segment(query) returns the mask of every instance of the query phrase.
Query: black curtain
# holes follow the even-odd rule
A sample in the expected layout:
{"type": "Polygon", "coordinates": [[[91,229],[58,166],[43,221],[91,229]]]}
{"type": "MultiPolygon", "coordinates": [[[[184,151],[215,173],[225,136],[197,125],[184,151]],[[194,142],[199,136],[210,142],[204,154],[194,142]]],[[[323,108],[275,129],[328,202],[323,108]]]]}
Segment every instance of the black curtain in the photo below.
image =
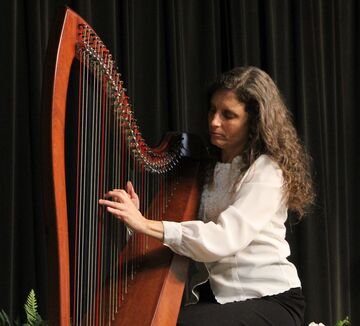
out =
{"type": "Polygon", "coordinates": [[[2,38],[0,88],[2,98],[0,140],[1,225],[0,231],[0,306],[13,318],[22,313],[22,306],[30,289],[35,289],[41,314],[46,318],[47,296],[46,244],[42,210],[42,168],[40,162],[40,104],[44,58],[52,23],[59,8],[67,4],[90,23],[114,55],[128,90],[129,96],[144,137],[151,146],[157,144],[167,130],[173,130],[206,134],[207,106],[205,92],[206,83],[218,73],[235,66],[256,65],[268,72],[278,84],[294,117],[296,127],[313,159],[317,198],[314,211],[300,223],[288,223],[288,237],[292,247],[291,259],[298,268],[307,300],[306,321],[321,321],[330,326],[338,319],[350,315],[353,325],[360,325],[360,282],[357,278],[360,273],[360,253],[356,239],[360,232],[358,188],[359,184],[360,149],[355,135],[360,118],[357,106],[360,91],[357,79],[360,73],[358,36],[360,32],[360,6],[358,0],[215,0],[201,1],[179,0],[111,0],[45,1],[8,0],[2,3],[1,26],[2,38]]]}

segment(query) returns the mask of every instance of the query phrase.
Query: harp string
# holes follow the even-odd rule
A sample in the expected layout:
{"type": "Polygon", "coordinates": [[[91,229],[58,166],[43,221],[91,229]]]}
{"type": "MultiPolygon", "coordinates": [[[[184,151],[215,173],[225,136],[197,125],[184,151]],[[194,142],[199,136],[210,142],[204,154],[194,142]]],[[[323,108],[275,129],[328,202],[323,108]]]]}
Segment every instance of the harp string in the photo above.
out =
{"type": "MultiPolygon", "coordinates": [[[[79,277],[77,283],[78,292],[77,301],[77,324],[80,324],[80,318],[83,314],[83,303],[81,298],[86,297],[83,293],[85,289],[84,285],[84,277],[83,273],[85,261],[84,260],[84,245],[86,233],[84,231],[84,220],[85,210],[84,206],[85,196],[84,190],[86,187],[86,175],[84,175],[86,171],[87,163],[85,153],[87,133],[87,128],[85,127],[87,122],[87,118],[88,110],[87,112],[88,100],[88,86],[87,82],[88,76],[88,69],[83,69],[84,78],[82,79],[83,83],[83,90],[82,94],[83,99],[82,104],[80,115],[81,115],[80,146],[80,169],[79,173],[80,177],[79,190],[79,217],[78,215],[79,223],[79,230],[77,231],[79,242],[78,246],[79,250],[78,257],[78,273],[79,277]]],[[[84,54],[84,61],[83,59],[84,66],[88,65],[88,57],[84,54]]]]}
{"type": "MultiPolygon", "coordinates": [[[[74,262],[74,278],[73,285],[74,283],[73,298],[73,322],[77,323],[78,307],[78,295],[79,291],[78,282],[79,274],[78,265],[79,248],[78,244],[79,236],[78,232],[79,226],[79,210],[80,204],[79,195],[79,183],[82,183],[79,179],[81,163],[81,156],[80,158],[81,148],[80,133],[78,132],[77,137],[77,157],[76,176],[77,174],[76,183],[76,199],[75,208],[76,206],[75,215],[75,229],[74,262]]],[[[79,94],[78,109],[78,121],[77,125],[78,131],[81,129],[81,125],[82,120],[81,111],[82,103],[84,99],[83,94],[82,84],[83,74],[83,62],[84,54],[80,52],[79,57],[79,85],[78,90],[79,94]]]]}
{"type": "MultiPolygon", "coordinates": [[[[99,222],[98,239],[98,251],[97,267],[98,273],[97,273],[96,296],[96,325],[102,324],[102,301],[101,297],[104,271],[103,269],[104,263],[103,254],[104,256],[104,221],[103,210],[98,210],[99,217],[98,224],[99,222]]],[[[101,80],[102,82],[101,87],[102,91],[101,96],[101,157],[100,171],[99,190],[99,195],[103,193],[104,189],[104,175],[106,172],[106,156],[104,155],[107,138],[106,121],[107,123],[107,90],[106,77],[102,76],[101,80]]]]}
{"type": "Polygon", "coordinates": [[[95,172],[96,178],[95,188],[96,190],[95,195],[93,198],[94,207],[96,212],[94,220],[95,231],[94,235],[95,239],[94,244],[94,268],[93,289],[92,293],[93,297],[93,324],[98,324],[98,298],[97,294],[98,292],[98,288],[100,256],[99,257],[100,249],[101,223],[101,219],[99,205],[97,205],[97,198],[99,198],[101,193],[102,165],[102,159],[103,161],[102,153],[103,135],[102,130],[104,129],[103,122],[103,102],[102,98],[103,94],[103,72],[97,65],[97,89],[96,94],[97,98],[96,102],[97,120],[97,147],[96,154],[98,158],[95,172]]]}
{"type": "Polygon", "coordinates": [[[90,326],[93,322],[93,315],[94,287],[94,281],[96,268],[94,268],[95,245],[97,244],[96,237],[96,228],[95,217],[97,217],[94,197],[96,196],[97,192],[96,188],[97,184],[97,162],[98,154],[97,156],[98,142],[98,102],[98,72],[96,64],[93,63],[92,87],[93,89],[91,107],[90,106],[92,125],[91,127],[92,131],[90,139],[91,156],[89,164],[90,173],[89,206],[90,211],[87,218],[89,225],[89,239],[87,247],[88,249],[88,268],[89,272],[87,280],[88,295],[87,298],[87,305],[86,310],[89,312],[88,317],[88,323],[90,326]]]}
{"type": "Polygon", "coordinates": [[[147,249],[148,239],[140,234],[130,236],[130,232],[118,219],[99,208],[98,199],[104,196],[104,192],[110,189],[125,188],[128,180],[132,182],[140,198],[140,209],[147,218],[161,219],[170,196],[172,187],[167,184],[174,184],[172,174],[169,179],[165,174],[173,168],[180,155],[177,143],[164,153],[151,150],[144,142],[132,112],[119,75],[116,70],[111,55],[93,31],[81,25],[78,48],[79,70],[78,132],[77,139],[75,235],[74,252],[72,325],[104,325],[110,323],[124,300],[128,291],[129,281],[136,276],[136,271],[147,249]],[[130,243],[131,251],[123,250],[130,243]],[[150,205],[155,194],[159,194],[154,202],[150,205]]]}

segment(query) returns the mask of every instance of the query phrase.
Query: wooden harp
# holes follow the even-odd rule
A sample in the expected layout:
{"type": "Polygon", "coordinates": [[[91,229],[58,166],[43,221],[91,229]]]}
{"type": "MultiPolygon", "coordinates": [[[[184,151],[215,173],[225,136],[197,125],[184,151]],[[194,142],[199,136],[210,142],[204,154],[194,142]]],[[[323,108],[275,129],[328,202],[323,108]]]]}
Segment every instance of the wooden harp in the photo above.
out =
{"type": "Polygon", "coordinates": [[[59,17],[49,41],[43,84],[43,130],[44,194],[46,229],[48,243],[49,285],[49,308],[48,315],[50,325],[175,325],[181,301],[187,270],[187,259],[173,254],[158,241],[132,234],[126,227],[99,207],[97,201],[108,190],[114,188],[124,188],[126,180],[131,180],[134,184],[142,202],[141,208],[149,218],[176,220],[195,219],[199,200],[199,186],[197,180],[200,160],[190,157],[187,147],[192,147],[192,140],[185,134],[169,134],[157,148],[150,148],[143,140],[114,62],[108,50],[96,33],[80,16],[67,7],[59,17]],[[72,77],[79,86],[69,86],[72,77]],[[68,101],[75,98],[72,108],[68,101]],[[76,95],[68,93],[74,88],[76,95]]]}

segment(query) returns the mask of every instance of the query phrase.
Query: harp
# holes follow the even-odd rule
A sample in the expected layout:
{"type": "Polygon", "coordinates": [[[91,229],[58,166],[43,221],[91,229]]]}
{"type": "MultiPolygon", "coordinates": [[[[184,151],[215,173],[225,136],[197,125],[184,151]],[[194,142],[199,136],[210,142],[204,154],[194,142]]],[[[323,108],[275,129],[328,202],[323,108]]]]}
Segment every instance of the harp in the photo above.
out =
{"type": "Polygon", "coordinates": [[[109,189],[124,188],[126,180],[132,180],[142,203],[141,209],[148,218],[175,220],[195,219],[199,196],[198,174],[200,161],[188,154],[194,141],[185,134],[168,134],[157,148],[150,148],[142,138],[119,74],[109,51],[93,29],[71,9],[65,8],[59,17],[49,43],[43,83],[43,117],[44,207],[48,245],[49,285],[49,324],[54,325],[137,325],[140,320],[142,325],[175,325],[181,301],[187,270],[187,259],[174,255],[159,242],[139,235],[134,235],[122,224],[99,207],[97,201],[109,189]],[[75,79],[76,87],[70,87],[70,79],[75,79]],[[75,95],[70,93],[73,88],[75,95]]]}

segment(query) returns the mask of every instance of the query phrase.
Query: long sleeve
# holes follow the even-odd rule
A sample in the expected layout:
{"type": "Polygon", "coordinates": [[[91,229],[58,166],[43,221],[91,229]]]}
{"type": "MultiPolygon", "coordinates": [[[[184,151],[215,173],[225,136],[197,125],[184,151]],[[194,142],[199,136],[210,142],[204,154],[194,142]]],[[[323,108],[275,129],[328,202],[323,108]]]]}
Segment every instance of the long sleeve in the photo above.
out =
{"type": "MultiPolygon", "coordinates": [[[[261,156],[250,168],[245,175],[240,183],[236,193],[231,195],[233,202],[223,211],[219,215],[217,221],[212,221],[205,223],[202,221],[193,221],[178,223],[164,221],[164,244],[180,255],[188,256],[194,260],[204,262],[215,262],[222,258],[232,255],[248,246],[254,238],[274,217],[281,206],[282,200],[282,177],[281,170],[266,156],[261,156]]],[[[230,195],[227,193],[225,197],[230,195]]]]}

